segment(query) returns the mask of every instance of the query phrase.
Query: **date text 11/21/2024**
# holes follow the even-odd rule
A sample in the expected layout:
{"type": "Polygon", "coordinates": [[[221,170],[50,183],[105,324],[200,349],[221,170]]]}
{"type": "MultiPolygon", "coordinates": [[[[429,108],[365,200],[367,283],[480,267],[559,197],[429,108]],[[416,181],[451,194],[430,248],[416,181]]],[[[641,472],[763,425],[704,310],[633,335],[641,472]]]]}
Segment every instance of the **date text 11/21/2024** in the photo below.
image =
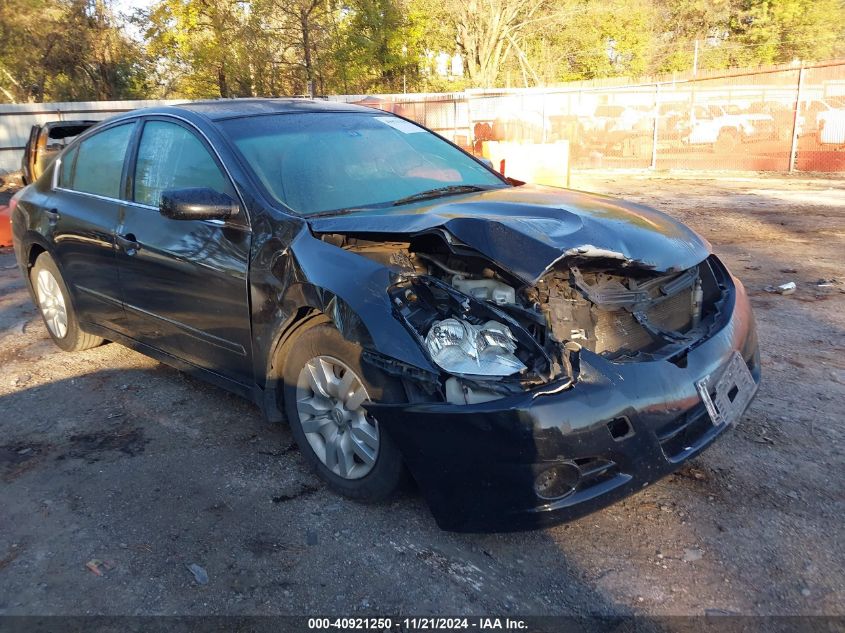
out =
{"type": "Polygon", "coordinates": [[[419,630],[439,631],[450,630],[470,630],[485,631],[508,630],[526,630],[528,626],[527,622],[521,618],[481,617],[429,617],[408,617],[395,619],[386,617],[320,618],[309,618],[307,625],[309,630],[319,631],[340,630],[376,630],[381,631],[398,630],[402,631],[419,630]]]}

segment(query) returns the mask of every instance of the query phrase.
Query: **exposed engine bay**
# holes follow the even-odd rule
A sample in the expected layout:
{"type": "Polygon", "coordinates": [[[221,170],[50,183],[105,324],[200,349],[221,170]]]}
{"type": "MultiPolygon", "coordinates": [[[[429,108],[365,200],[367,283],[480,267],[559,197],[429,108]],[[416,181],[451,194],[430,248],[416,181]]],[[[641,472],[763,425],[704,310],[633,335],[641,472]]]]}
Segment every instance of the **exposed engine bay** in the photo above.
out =
{"type": "Polygon", "coordinates": [[[396,272],[396,283],[389,291],[396,311],[446,376],[442,396],[449,402],[460,404],[482,402],[568,377],[570,387],[577,379],[579,353],[583,348],[614,362],[632,362],[666,359],[683,364],[685,352],[705,338],[718,318],[725,288],[723,280],[726,273],[714,256],[685,271],[661,272],[609,257],[563,256],[535,283],[527,284],[472,250],[438,233],[429,233],[404,241],[373,241],[334,234],[322,235],[323,240],[382,263],[396,272]]]}

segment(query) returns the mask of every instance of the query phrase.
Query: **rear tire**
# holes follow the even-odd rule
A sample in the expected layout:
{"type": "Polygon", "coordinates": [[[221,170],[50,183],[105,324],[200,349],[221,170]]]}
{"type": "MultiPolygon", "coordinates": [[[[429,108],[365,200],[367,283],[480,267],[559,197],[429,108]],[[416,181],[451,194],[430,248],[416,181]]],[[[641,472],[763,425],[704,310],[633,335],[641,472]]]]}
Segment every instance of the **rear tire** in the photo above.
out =
{"type": "Polygon", "coordinates": [[[405,394],[401,382],[366,364],[361,364],[361,347],[347,340],[330,324],[324,322],[309,328],[290,341],[283,350],[284,409],[295,440],[307,462],[333,490],[347,497],[369,502],[380,501],[392,496],[403,483],[405,476],[403,461],[398,449],[377,421],[360,406],[360,401],[389,402],[405,402],[405,394]]]}
{"type": "Polygon", "coordinates": [[[86,350],[101,345],[105,339],[86,333],[80,328],[78,319],[70,298],[70,293],[53,259],[45,252],[38,256],[30,274],[31,283],[36,297],[36,301],[49,334],[58,347],[69,352],[86,350]]]}

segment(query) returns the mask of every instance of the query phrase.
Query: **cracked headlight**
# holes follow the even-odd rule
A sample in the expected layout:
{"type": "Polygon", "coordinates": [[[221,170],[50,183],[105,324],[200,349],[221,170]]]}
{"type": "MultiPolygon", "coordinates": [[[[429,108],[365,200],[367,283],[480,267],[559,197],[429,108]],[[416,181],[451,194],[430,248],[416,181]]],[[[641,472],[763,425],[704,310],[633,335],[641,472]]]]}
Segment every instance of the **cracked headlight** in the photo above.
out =
{"type": "Polygon", "coordinates": [[[437,322],[430,329],[425,339],[425,345],[433,361],[447,372],[457,374],[487,376],[505,376],[520,372],[527,368],[513,353],[516,349],[516,341],[508,327],[495,321],[489,321],[481,325],[475,325],[453,317],[437,322]]]}

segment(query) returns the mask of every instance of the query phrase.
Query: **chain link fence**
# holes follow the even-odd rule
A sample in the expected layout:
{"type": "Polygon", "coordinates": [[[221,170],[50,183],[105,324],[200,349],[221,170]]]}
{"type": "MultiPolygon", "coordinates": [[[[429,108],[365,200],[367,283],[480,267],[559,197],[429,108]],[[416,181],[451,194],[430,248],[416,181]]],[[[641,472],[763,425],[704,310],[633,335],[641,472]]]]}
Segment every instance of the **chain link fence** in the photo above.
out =
{"type": "Polygon", "coordinates": [[[367,99],[367,104],[405,116],[428,127],[478,155],[488,155],[486,144],[492,141],[544,145],[567,140],[572,168],[625,168],[845,172],[845,60],[813,64],[667,79],[631,84],[611,80],[603,85],[585,82],[544,90],[472,91],[450,95],[394,95],[367,99]]]}
{"type": "MultiPolygon", "coordinates": [[[[359,103],[387,110],[419,122],[479,156],[490,156],[490,142],[503,142],[549,146],[536,152],[545,159],[559,155],[567,168],[637,168],[706,170],[719,169],[781,171],[845,172],[845,59],[809,65],[792,65],[754,70],[681,76],[627,84],[624,79],[571,83],[557,88],[510,90],[471,90],[455,93],[366,96],[360,95],[330,96],[329,100],[359,103]],[[566,141],[566,148],[554,144],[566,141]]],[[[140,107],[174,102],[157,101],[0,105],[0,173],[17,169],[31,125],[49,120],[98,119],[140,107]]]]}

